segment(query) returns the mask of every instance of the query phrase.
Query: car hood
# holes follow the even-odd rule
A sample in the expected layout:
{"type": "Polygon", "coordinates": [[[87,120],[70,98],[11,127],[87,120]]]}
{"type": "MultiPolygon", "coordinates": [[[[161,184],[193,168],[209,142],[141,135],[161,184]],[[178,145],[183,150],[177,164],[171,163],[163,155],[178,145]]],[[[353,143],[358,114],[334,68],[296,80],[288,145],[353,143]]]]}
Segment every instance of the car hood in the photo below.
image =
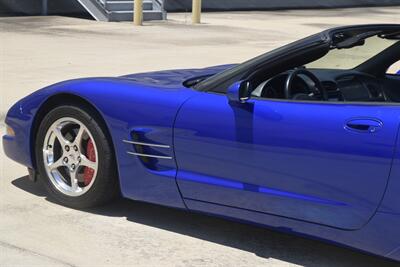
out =
{"type": "Polygon", "coordinates": [[[183,86],[182,83],[188,79],[216,74],[236,65],[234,64],[229,64],[223,65],[214,66],[206,68],[198,69],[182,69],[162,71],[151,72],[134,74],[126,75],[119,77],[122,78],[129,79],[144,85],[164,87],[170,87],[183,86]]]}

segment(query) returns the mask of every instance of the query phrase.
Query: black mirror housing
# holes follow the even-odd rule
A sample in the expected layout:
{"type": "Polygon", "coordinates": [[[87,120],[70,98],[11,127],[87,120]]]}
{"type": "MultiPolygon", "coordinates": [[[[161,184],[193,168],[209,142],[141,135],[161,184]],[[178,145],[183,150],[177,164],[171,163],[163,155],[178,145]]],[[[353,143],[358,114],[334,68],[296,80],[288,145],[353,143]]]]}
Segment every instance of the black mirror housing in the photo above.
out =
{"type": "Polygon", "coordinates": [[[228,88],[227,95],[229,102],[236,103],[243,103],[247,102],[250,98],[250,83],[247,81],[238,81],[233,84],[228,88]]]}

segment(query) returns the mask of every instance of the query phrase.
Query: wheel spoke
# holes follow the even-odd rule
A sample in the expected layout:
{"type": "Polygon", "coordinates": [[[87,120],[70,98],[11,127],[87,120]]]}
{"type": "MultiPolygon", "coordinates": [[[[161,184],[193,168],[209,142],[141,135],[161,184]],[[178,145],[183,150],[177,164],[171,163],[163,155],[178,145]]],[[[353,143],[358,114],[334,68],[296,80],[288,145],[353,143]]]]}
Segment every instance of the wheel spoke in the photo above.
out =
{"type": "Polygon", "coordinates": [[[56,136],[61,145],[63,146],[69,143],[69,142],[63,135],[60,128],[56,127],[53,131],[53,132],[56,136]]]}
{"type": "Polygon", "coordinates": [[[82,154],[80,155],[81,159],[80,165],[83,166],[89,167],[90,168],[96,171],[97,169],[97,163],[89,160],[85,155],[82,154]]]}
{"type": "Polygon", "coordinates": [[[70,171],[71,187],[72,191],[76,192],[78,190],[78,186],[77,171],[70,171]]]}
{"type": "Polygon", "coordinates": [[[57,161],[52,163],[48,164],[49,169],[52,171],[55,169],[60,168],[58,167],[64,166],[63,161],[63,157],[60,157],[57,161]]]}
{"type": "Polygon", "coordinates": [[[83,133],[85,132],[85,129],[81,124],[80,127],[76,136],[73,142],[74,142],[74,144],[78,146],[79,148],[82,142],[83,133]]]}

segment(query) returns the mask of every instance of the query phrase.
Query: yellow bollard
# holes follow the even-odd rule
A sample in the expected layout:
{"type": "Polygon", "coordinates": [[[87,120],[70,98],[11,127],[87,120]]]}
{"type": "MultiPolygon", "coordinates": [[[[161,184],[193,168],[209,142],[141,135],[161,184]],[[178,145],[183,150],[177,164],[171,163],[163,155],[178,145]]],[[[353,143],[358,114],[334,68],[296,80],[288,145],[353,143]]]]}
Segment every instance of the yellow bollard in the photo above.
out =
{"type": "Polygon", "coordinates": [[[201,14],[202,0],[193,0],[192,9],[192,22],[193,24],[197,24],[201,23],[201,14]]]}
{"type": "Polygon", "coordinates": [[[141,26],[143,21],[143,0],[134,0],[134,25],[139,26],[141,26]]]}

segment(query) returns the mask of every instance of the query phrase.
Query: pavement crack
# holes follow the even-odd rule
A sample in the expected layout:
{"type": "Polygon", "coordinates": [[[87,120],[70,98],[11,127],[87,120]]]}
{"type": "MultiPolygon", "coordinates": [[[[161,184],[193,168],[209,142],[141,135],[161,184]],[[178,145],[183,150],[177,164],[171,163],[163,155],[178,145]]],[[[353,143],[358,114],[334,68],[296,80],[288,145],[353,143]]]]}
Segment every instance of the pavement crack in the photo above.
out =
{"type": "Polygon", "coordinates": [[[60,265],[71,267],[77,267],[77,266],[49,256],[31,250],[21,247],[8,243],[9,242],[0,241],[0,247],[2,247],[19,251],[24,253],[28,253],[34,256],[45,258],[55,263],[62,264],[60,265]]]}

